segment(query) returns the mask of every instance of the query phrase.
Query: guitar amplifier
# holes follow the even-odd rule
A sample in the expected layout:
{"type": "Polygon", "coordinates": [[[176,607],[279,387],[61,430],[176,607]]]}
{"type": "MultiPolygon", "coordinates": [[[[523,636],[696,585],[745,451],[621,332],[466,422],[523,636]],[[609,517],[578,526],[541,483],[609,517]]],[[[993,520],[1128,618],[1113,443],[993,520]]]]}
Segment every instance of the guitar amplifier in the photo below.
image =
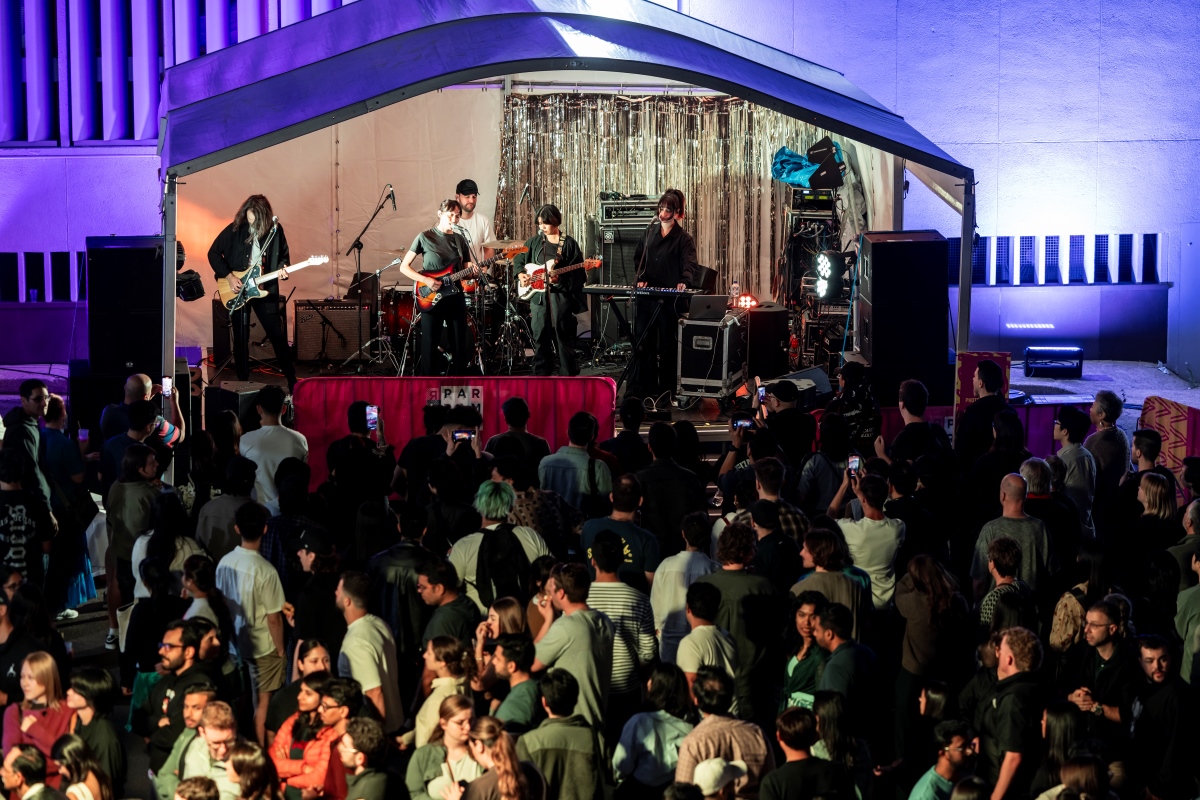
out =
{"type": "MultiPolygon", "coordinates": [[[[371,303],[348,300],[301,300],[294,301],[296,361],[344,361],[355,353],[373,337],[374,318],[371,303]]],[[[356,358],[365,359],[365,355],[359,352],[356,358]]]]}

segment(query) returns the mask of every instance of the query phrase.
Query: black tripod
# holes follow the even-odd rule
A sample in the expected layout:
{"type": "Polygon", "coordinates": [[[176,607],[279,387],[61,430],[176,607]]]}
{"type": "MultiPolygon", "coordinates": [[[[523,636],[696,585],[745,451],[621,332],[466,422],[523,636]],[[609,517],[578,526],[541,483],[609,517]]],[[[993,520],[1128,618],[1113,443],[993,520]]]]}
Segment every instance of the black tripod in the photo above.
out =
{"type": "MultiPolygon", "coordinates": [[[[394,192],[391,184],[387,184],[376,208],[364,227],[356,237],[348,249],[346,255],[353,255],[355,259],[355,273],[354,280],[348,288],[347,297],[350,293],[349,290],[360,286],[356,294],[361,298],[362,293],[361,284],[365,279],[361,271],[361,256],[363,245],[361,238],[368,230],[377,216],[383,209],[389,198],[392,202],[394,212],[396,208],[394,192]]],[[[364,338],[362,324],[362,306],[359,302],[357,309],[357,339],[358,351],[362,350],[364,343],[364,338]]],[[[376,275],[376,291],[378,288],[378,279],[376,275]]]]}

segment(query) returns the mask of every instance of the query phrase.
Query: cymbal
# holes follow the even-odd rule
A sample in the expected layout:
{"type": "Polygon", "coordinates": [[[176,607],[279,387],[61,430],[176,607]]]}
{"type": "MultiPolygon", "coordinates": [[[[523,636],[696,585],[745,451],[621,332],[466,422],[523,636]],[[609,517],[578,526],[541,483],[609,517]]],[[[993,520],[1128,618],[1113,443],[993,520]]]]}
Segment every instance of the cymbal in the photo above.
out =
{"type": "Polygon", "coordinates": [[[521,241],[515,240],[495,240],[490,242],[486,242],[480,247],[496,250],[503,250],[518,246],[525,244],[521,241]]]}
{"type": "Polygon", "coordinates": [[[381,253],[398,256],[403,255],[407,252],[407,248],[401,247],[397,249],[385,249],[375,251],[381,253]]]}

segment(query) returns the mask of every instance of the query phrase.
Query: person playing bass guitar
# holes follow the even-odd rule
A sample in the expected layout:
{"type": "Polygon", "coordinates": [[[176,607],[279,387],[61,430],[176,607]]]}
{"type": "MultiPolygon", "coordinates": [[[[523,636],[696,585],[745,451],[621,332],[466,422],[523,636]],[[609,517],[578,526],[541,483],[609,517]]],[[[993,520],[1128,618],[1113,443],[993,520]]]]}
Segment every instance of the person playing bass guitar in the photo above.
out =
{"type": "Polygon", "coordinates": [[[437,215],[437,225],[417,235],[399,268],[402,273],[413,280],[415,289],[425,286],[436,292],[451,289],[432,306],[422,311],[420,321],[420,359],[418,370],[421,375],[433,375],[437,373],[434,356],[437,350],[444,321],[447,331],[449,352],[452,358],[448,368],[448,375],[465,375],[471,359],[465,297],[458,287],[443,287],[442,281],[433,275],[474,268],[468,243],[454,228],[460,219],[461,206],[457,200],[447,199],[440,204],[437,215]],[[421,271],[417,271],[412,265],[418,254],[423,258],[421,271]]]}
{"type": "MultiPolygon", "coordinates": [[[[290,264],[290,254],[282,226],[275,223],[269,199],[262,195],[252,195],[244,201],[231,224],[225,227],[214,240],[208,252],[208,260],[216,278],[225,278],[234,292],[240,292],[243,284],[237,275],[258,263],[262,273],[272,272],[290,264]]],[[[249,342],[250,336],[250,306],[254,309],[263,330],[271,342],[281,370],[286,377],[290,391],[296,384],[296,374],[280,313],[277,281],[272,280],[258,287],[266,294],[230,313],[233,338],[233,352],[236,374],[240,381],[248,381],[250,374],[249,342]]],[[[285,271],[281,277],[286,280],[288,275],[285,271]]]]}
{"type": "MultiPolygon", "coordinates": [[[[537,344],[534,362],[534,375],[550,376],[553,372],[554,351],[557,350],[560,373],[565,376],[579,375],[578,361],[574,344],[577,337],[577,321],[575,315],[586,307],[582,291],[585,281],[584,269],[576,269],[552,278],[548,270],[543,280],[546,291],[537,291],[530,296],[532,331],[537,344]]],[[[536,220],[539,232],[524,243],[530,252],[516,256],[513,263],[522,287],[531,284],[531,277],[526,268],[527,263],[556,271],[583,262],[583,253],[578,243],[571,237],[561,233],[562,214],[555,205],[547,204],[538,209],[536,220]]]]}

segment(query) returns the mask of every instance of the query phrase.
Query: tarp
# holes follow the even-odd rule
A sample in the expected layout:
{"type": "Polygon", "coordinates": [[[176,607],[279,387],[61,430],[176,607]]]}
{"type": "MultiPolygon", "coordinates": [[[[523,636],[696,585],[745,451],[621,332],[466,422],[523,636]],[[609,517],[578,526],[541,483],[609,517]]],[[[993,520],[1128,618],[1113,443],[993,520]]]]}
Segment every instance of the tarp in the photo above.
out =
{"type": "Polygon", "coordinates": [[[424,92],[469,80],[543,70],[608,70],[674,79],[739,96],[949,175],[963,177],[971,173],[897,115],[889,111],[839,73],[643,0],[624,3],[580,0],[363,0],[166,70],[162,98],[161,158],[168,173],[182,175],[230,160],[424,92]]]}

